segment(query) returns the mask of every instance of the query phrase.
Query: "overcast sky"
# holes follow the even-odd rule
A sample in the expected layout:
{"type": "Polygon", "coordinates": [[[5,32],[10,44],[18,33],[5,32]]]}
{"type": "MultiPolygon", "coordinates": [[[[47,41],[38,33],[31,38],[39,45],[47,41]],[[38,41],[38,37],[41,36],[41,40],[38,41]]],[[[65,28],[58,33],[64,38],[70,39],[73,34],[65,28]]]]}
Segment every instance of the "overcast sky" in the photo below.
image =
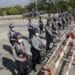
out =
{"type": "Polygon", "coordinates": [[[0,0],[0,7],[3,7],[16,5],[21,4],[21,5],[24,4],[22,5],[29,3],[30,0],[0,0]]]}

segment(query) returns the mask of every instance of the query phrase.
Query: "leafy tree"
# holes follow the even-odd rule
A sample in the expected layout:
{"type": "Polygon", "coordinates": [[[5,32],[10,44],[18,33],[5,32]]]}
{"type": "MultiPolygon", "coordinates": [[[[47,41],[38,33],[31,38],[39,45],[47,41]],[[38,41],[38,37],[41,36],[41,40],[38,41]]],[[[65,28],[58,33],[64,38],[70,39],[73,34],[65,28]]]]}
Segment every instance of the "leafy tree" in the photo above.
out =
{"type": "Polygon", "coordinates": [[[7,14],[6,10],[2,8],[1,10],[0,8],[0,16],[2,16],[7,15],[7,14]]]}
{"type": "Polygon", "coordinates": [[[14,15],[18,13],[18,12],[17,8],[11,7],[9,9],[8,7],[7,14],[10,15],[14,15]]]}
{"type": "Polygon", "coordinates": [[[74,10],[75,8],[75,0],[69,0],[69,3],[68,1],[69,6],[71,6],[74,10]]]}
{"type": "Polygon", "coordinates": [[[67,11],[68,9],[68,2],[66,1],[60,1],[57,3],[57,7],[59,12],[62,11],[67,11]]]}
{"type": "Polygon", "coordinates": [[[17,14],[22,14],[23,12],[23,8],[19,5],[17,5],[14,7],[17,12],[17,14]]]}
{"type": "Polygon", "coordinates": [[[24,6],[23,9],[23,13],[27,13],[29,11],[28,6],[24,6]]]}
{"type": "Polygon", "coordinates": [[[35,9],[35,3],[30,3],[30,4],[26,6],[29,12],[33,10],[31,9],[35,9]]]}

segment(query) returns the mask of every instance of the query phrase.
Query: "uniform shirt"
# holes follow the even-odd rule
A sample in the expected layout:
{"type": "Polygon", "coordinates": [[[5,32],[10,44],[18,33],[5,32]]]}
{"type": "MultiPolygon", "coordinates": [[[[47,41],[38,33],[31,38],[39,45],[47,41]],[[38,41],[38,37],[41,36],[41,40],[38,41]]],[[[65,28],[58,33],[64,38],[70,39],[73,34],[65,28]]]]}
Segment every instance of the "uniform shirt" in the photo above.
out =
{"type": "MultiPolygon", "coordinates": [[[[24,53],[22,49],[21,49],[19,44],[17,43],[16,42],[12,48],[13,54],[13,58],[14,56],[15,60],[20,61],[22,61],[22,58],[19,56],[24,54],[21,53],[24,53]]],[[[23,58],[23,60],[24,60],[24,59],[23,58]]]]}
{"type": "Polygon", "coordinates": [[[46,26],[46,31],[51,35],[52,34],[51,29],[52,31],[51,26],[46,26]]]}
{"type": "Polygon", "coordinates": [[[63,24],[67,23],[66,22],[66,21],[65,17],[62,18],[63,24]]]}
{"type": "Polygon", "coordinates": [[[14,30],[10,30],[8,34],[8,37],[9,39],[14,41],[15,40],[15,36],[16,32],[14,30]]]}
{"type": "Polygon", "coordinates": [[[31,46],[28,42],[28,41],[23,39],[23,43],[25,46],[26,51],[25,49],[26,54],[30,55],[31,57],[32,55],[31,50],[31,46]]]}
{"type": "Polygon", "coordinates": [[[28,24],[28,29],[33,29],[32,23],[30,21],[28,24]]]}
{"type": "Polygon", "coordinates": [[[43,23],[42,20],[39,20],[39,27],[43,27],[43,23]]]}
{"type": "Polygon", "coordinates": [[[58,34],[58,29],[57,22],[52,22],[52,33],[54,34],[58,34]]]}
{"type": "Polygon", "coordinates": [[[31,41],[33,47],[37,50],[41,51],[44,46],[45,46],[45,42],[42,41],[44,40],[41,40],[38,36],[34,36],[31,41]]]}
{"type": "Polygon", "coordinates": [[[58,20],[61,25],[62,23],[62,18],[58,18],[60,19],[58,20]]]}
{"type": "Polygon", "coordinates": [[[15,60],[20,60],[21,58],[19,56],[20,52],[29,56],[33,56],[32,55],[30,51],[30,46],[28,47],[27,41],[24,40],[24,42],[20,44],[16,43],[14,45],[12,48],[14,50],[13,55],[15,58],[15,60]],[[27,45],[26,46],[26,44],[27,44],[27,45]]]}
{"type": "Polygon", "coordinates": [[[52,29],[56,31],[57,29],[56,24],[57,23],[53,21],[52,24],[52,29]]]}

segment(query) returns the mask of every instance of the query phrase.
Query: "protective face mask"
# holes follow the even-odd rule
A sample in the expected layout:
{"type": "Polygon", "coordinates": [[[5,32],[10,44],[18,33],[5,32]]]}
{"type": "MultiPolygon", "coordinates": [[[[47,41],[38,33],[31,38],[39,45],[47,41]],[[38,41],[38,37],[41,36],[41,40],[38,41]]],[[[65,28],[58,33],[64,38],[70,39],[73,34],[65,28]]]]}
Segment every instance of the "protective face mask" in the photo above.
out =
{"type": "Polygon", "coordinates": [[[18,42],[21,43],[24,41],[21,39],[19,39],[18,42]]]}
{"type": "Polygon", "coordinates": [[[10,29],[13,30],[14,30],[14,28],[10,29]]]}
{"type": "Polygon", "coordinates": [[[39,36],[38,32],[37,34],[36,32],[36,36],[39,36]]]}

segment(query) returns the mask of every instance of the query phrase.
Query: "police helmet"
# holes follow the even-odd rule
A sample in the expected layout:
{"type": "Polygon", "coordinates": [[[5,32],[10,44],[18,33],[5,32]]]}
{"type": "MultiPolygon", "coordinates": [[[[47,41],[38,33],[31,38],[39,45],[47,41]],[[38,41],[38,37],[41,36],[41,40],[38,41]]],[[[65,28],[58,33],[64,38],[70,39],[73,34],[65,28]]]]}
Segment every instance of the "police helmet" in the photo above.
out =
{"type": "Polygon", "coordinates": [[[23,36],[22,37],[21,33],[17,32],[14,34],[15,39],[20,38],[18,37],[22,38],[23,36]]]}
{"type": "Polygon", "coordinates": [[[11,24],[9,26],[10,29],[14,28],[14,26],[15,25],[11,24]]]}

